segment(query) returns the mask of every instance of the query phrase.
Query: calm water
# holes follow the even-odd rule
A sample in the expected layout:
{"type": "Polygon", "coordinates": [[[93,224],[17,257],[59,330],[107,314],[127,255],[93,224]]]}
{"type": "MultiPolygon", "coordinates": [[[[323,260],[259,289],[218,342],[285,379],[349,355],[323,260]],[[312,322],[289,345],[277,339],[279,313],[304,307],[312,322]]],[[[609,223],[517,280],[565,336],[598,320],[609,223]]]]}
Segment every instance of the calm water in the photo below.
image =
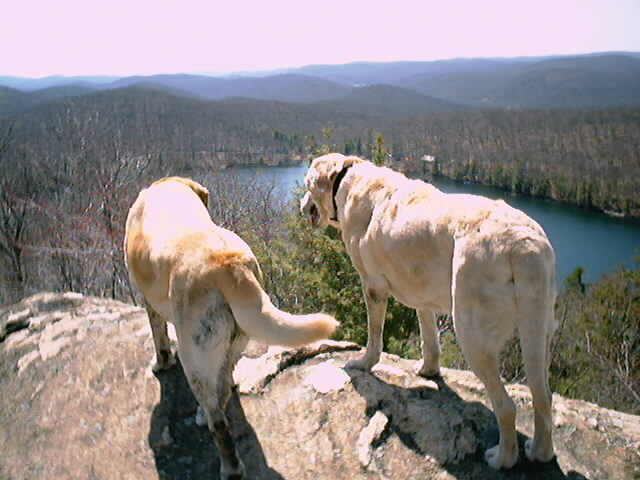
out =
{"type": "MultiPolygon", "coordinates": [[[[552,202],[529,198],[512,196],[508,193],[495,189],[478,185],[465,185],[442,179],[438,179],[434,184],[443,191],[450,193],[469,193],[482,195],[492,198],[502,198],[514,207],[522,210],[541,224],[547,233],[556,251],[559,285],[562,286],[566,277],[578,267],[582,267],[586,270],[584,279],[589,282],[595,281],[603,274],[614,270],[621,265],[631,268],[638,267],[633,257],[640,256],[640,220],[613,218],[602,214],[552,202]]],[[[265,167],[233,169],[227,172],[246,178],[261,178],[268,182],[276,182],[282,195],[290,196],[294,185],[302,183],[307,166],[304,162],[301,166],[272,168],[265,167]]]]}

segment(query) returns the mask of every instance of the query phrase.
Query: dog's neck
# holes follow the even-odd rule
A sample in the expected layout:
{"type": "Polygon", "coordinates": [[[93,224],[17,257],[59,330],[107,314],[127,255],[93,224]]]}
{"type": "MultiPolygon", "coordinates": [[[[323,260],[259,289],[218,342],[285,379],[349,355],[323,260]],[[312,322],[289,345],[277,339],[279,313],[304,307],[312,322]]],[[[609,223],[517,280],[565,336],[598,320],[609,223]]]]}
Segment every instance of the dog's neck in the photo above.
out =
{"type": "Polygon", "coordinates": [[[337,206],[336,199],[337,192],[343,179],[347,173],[349,169],[354,165],[350,164],[344,167],[337,175],[333,184],[332,191],[332,197],[334,212],[334,217],[330,220],[338,222],[337,206]]]}

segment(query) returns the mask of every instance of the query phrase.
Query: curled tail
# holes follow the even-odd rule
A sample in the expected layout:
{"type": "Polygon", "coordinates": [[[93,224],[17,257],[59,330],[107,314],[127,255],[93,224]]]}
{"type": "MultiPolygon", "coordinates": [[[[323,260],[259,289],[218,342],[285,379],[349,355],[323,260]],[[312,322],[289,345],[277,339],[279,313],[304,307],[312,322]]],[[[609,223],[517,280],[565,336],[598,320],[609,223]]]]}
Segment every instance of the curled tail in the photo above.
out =
{"type": "Polygon", "coordinates": [[[294,315],[280,310],[274,306],[269,297],[262,287],[258,279],[259,269],[255,260],[245,257],[230,259],[217,267],[213,275],[214,286],[220,290],[229,305],[237,323],[248,336],[268,344],[295,347],[330,337],[339,324],[332,316],[321,313],[302,315],[294,315]]]}

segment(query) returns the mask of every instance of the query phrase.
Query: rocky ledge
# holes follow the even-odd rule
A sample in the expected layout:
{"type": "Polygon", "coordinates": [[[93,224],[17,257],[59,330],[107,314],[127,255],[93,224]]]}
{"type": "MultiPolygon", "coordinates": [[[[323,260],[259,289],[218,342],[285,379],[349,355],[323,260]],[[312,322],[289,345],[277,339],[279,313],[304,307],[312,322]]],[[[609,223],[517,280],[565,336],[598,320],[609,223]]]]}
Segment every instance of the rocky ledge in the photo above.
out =
{"type": "MultiPolygon", "coordinates": [[[[415,362],[386,354],[371,374],[341,368],[359,353],[357,344],[327,341],[294,351],[252,344],[234,371],[238,388],[229,408],[236,442],[250,479],[591,479],[640,479],[640,417],[607,410],[590,403],[554,396],[554,434],[557,458],[547,465],[533,464],[522,458],[513,470],[494,472],[483,463],[483,451],[497,440],[497,428],[481,383],[469,372],[444,369],[442,378],[433,381],[414,376],[415,362]]],[[[68,294],[42,293],[0,310],[0,479],[217,479],[218,454],[207,430],[194,425],[196,405],[179,364],[155,377],[149,367],[153,346],[143,309],[111,300],[68,294]]],[[[521,443],[533,433],[531,402],[527,387],[512,384],[508,389],[518,405],[518,430],[521,443]]]]}

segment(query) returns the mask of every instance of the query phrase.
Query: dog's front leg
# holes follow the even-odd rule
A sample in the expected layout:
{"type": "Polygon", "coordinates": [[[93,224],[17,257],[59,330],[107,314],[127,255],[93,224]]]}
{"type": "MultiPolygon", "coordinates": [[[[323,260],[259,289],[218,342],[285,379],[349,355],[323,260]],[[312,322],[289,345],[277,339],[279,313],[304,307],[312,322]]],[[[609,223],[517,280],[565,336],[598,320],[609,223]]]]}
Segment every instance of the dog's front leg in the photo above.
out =
{"type": "Polygon", "coordinates": [[[384,324],[388,300],[388,295],[380,293],[371,288],[363,286],[364,297],[367,311],[368,325],[368,336],[366,352],[362,358],[348,362],[345,368],[351,368],[360,369],[368,371],[379,361],[383,345],[383,334],[384,324]]]}
{"type": "Polygon", "coordinates": [[[418,313],[421,336],[421,342],[423,359],[418,365],[416,373],[421,376],[429,378],[440,374],[439,363],[440,350],[439,341],[439,334],[436,315],[431,310],[425,309],[421,309],[416,312],[418,313]]]}

